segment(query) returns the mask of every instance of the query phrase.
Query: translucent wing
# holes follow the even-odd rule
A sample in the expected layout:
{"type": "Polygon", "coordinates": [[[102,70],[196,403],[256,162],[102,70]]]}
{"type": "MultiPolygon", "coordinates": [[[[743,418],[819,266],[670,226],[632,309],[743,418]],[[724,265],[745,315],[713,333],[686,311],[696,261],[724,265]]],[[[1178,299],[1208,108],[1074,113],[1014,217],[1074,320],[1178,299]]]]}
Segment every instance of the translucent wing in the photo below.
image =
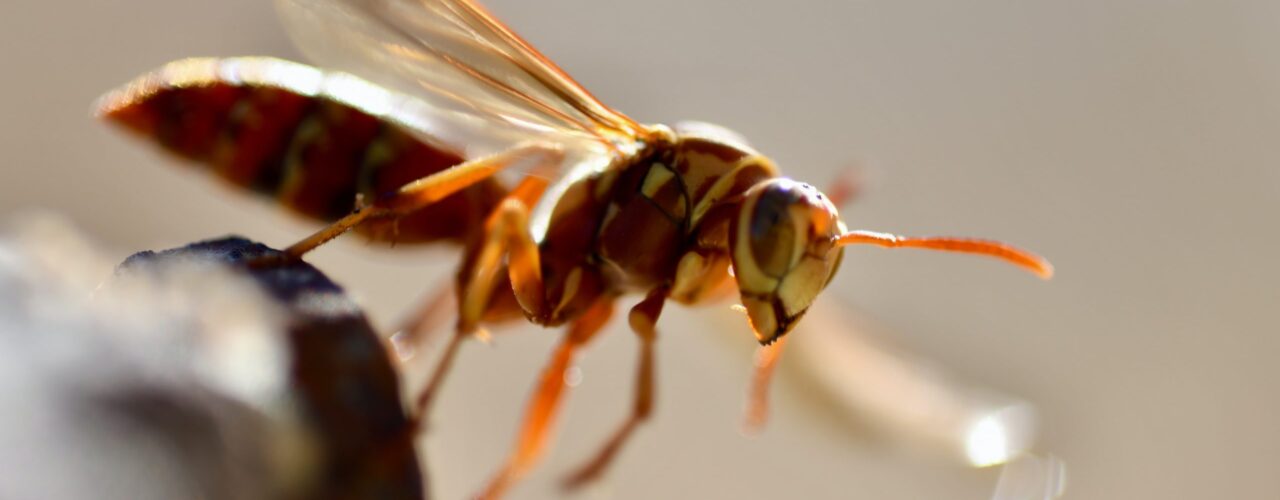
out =
{"type": "MultiPolygon", "coordinates": [[[[953,378],[940,371],[935,363],[893,348],[882,339],[889,336],[883,328],[853,308],[827,298],[816,301],[789,336],[780,368],[802,379],[793,389],[804,388],[796,393],[843,418],[856,433],[870,432],[878,439],[931,452],[938,452],[976,467],[995,465],[1023,455],[1033,442],[1036,434],[1036,418],[1034,407],[1026,401],[953,378]]],[[[750,337],[742,316],[724,310],[719,318],[734,331],[750,337]]],[[[726,339],[740,343],[744,336],[733,336],[726,339]]],[[[749,426],[759,425],[758,421],[748,421],[749,426]]]]}
{"type": "Polygon", "coordinates": [[[319,64],[355,74],[378,84],[409,93],[438,106],[472,114],[520,130],[532,137],[572,144],[595,143],[615,152],[645,135],[644,129],[633,121],[599,102],[565,73],[475,3],[465,0],[276,0],[283,22],[297,45],[319,64]]]}
{"type": "Polygon", "coordinates": [[[803,367],[808,383],[838,407],[890,435],[924,447],[938,449],[978,467],[1000,464],[1025,452],[1034,440],[1036,415],[1030,403],[955,379],[938,370],[935,364],[889,347],[874,338],[885,336],[882,328],[840,303],[828,300],[816,302],[793,332],[787,355],[795,354],[793,365],[803,367]]]}
{"type": "Polygon", "coordinates": [[[992,500],[1054,500],[1063,497],[1067,484],[1067,468],[1062,460],[1052,455],[1042,456],[1024,454],[1005,464],[1000,474],[992,500]]]}

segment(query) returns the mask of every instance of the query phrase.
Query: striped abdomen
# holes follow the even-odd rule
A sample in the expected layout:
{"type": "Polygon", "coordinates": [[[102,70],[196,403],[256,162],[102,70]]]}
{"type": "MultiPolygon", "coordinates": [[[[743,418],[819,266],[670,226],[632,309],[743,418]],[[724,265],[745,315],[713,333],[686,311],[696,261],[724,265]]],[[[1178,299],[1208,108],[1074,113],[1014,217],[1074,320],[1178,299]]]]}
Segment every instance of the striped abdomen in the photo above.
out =
{"type": "MultiPolygon", "coordinates": [[[[360,196],[369,201],[416,179],[460,164],[464,157],[449,149],[423,140],[398,123],[378,113],[368,99],[382,97],[376,104],[387,105],[387,92],[348,75],[323,73],[307,66],[270,59],[246,58],[238,59],[197,59],[175,62],[104,98],[101,115],[160,143],[165,149],[206,166],[234,185],[271,195],[288,207],[304,215],[329,221],[350,213],[360,196]]],[[[467,239],[506,191],[496,180],[489,180],[463,190],[420,211],[395,221],[369,224],[361,229],[376,239],[412,242],[467,239]]]]}

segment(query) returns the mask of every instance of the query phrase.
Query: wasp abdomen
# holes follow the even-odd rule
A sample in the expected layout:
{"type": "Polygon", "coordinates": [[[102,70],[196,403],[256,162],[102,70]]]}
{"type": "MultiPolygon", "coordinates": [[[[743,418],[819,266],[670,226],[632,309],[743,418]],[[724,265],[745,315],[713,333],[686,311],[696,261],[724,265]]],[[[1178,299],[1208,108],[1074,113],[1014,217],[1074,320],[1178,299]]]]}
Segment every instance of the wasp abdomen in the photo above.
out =
{"type": "MultiPolygon", "coordinates": [[[[331,77],[309,67],[267,59],[201,59],[176,62],[105,98],[101,115],[157,142],[167,150],[205,166],[233,185],[270,195],[301,215],[332,221],[355,209],[359,195],[370,201],[414,180],[464,162],[460,154],[420,139],[397,124],[361,109],[360,105],[322,91],[325,81],[331,77]],[[299,74],[307,73],[320,79],[315,89],[305,89],[299,74]]],[[[412,242],[467,239],[506,191],[495,181],[486,181],[461,191],[425,209],[393,221],[375,221],[361,229],[374,239],[412,242]]]]}

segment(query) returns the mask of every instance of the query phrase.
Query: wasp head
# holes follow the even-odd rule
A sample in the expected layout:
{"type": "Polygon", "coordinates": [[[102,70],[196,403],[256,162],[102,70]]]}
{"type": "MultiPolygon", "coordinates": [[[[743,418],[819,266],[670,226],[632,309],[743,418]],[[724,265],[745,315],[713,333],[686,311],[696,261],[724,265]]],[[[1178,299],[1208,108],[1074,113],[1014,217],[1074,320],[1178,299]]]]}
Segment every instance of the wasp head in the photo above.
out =
{"type": "Polygon", "coordinates": [[[844,230],[835,207],[828,198],[810,185],[783,178],[774,178],[754,186],[745,193],[739,214],[731,224],[729,238],[732,266],[740,290],[742,302],[758,341],[767,345],[786,334],[806,311],[817,295],[827,284],[839,265],[843,252],[834,242],[844,230]]]}

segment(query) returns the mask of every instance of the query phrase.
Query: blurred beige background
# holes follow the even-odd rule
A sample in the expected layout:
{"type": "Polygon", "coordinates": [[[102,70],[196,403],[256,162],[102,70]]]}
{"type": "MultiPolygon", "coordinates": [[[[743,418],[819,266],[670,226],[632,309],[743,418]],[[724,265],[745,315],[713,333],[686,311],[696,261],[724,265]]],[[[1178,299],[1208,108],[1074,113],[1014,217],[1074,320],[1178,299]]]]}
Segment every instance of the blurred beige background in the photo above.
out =
{"type": "MultiPolygon", "coordinates": [[[[1053,258],[1059,276],[1047,284],[995,263],[962,257],[853,248],[828,295],[867,311],[890,330],[893,345],[932,360],[962,380],[1028,399],[1040,409],[1042,435],[1034,450],[1063,458],[1069,470],[1069,498],[1268,498],[1280,491],[1278,414],[1280,267],[1274,260],[1280,200],[1280,3],[1265,1],[900,2],[891,0],[762,2],[712,1],[490,0],[492,8],[605,101],[645,122],[703,119],[735,127],[795,177],[823,185],[844,165],[863,165],[870,173],[870,191],[845,214],[850,226],[911,234],[944,233],[993,237],[1017,242],[1053,258]]],[[[43,2],[20,0],[0,4],[0,151],[0,216],[32,209],[53,209],[76,221],[118,256],[233,232],[281,246],[313,229],[265,202],[232,192],[91,120],[88,107],[97,95],[169,60],[186,56],[268,54],[295,57],[267,1],[43,2]]],[[[661,322],[659,407],[656,419],[642,430],[609,478],[586,498],[989,498],[998,472],[887,447],[813,402],[793,370],[784,370],[770,430],[756,439],[741,437],[738,426],[754,341],[743,326],[731,335],[696,311],[673,309],[661,322]]],[[[553,343],[553,333],[524,329],[489,346],[468,346],[444,394],[428,447],[433,488],[440,498],[457,498],[475,489],[502,459],[532,378],[553,343]]],[[[634,339],[617,326],[590,350],[550,459],[514,495],[521,498],[553,497],[555,480],[594,448],[623,415],[630,395],[634,339]]],[[[378,250],[351,238],[319,251],[312,260],[348,287],[384,327],[450,270],[450,248],[378,250]]]]}

